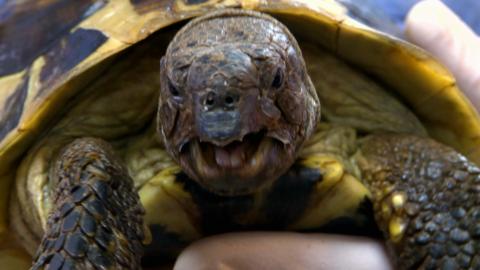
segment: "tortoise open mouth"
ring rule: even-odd
[[[247,163],[256,161],[252,158],[257,151],[260,144],[264,138],[264,132],[259,133],[253,133],[246,136],[240,141],[235,141],[230,143],[223,147],[217,146],[208,142],[200,142],[199,144],[202,155],[209,167],[217,167],[220,169],[235,169],[243,167]]]
[[[196,176],[198,182],[206,188],[216,193],[223,194],[241,194],[250,192],[259,188],[266,182],[271,180],[272,171],[276,170],[276,165],[284,145],[279,141],[273,138],[267,136],[265,131],[246,134],[242,139],[234,141],[224,146],[219,146],[210,142],[202,142],[198,139],[192,139],[186,148],[185,146],[180,154],[182,160],[188,163],[190,168]]]

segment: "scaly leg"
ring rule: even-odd
[[[388,243],[396,255],[398,267],[402,269],[480,269],[480,171],[478,167],[450,148],[429,139],[403,135],[373,135],[363,140],[361,147],[361,154],[358,159],[365,183],[372,193],[376,220],[388,239]]]
[[[33,263],[32,269],[141,269],[140,261],[143,249],[142,244],[146,233],[143,221],[144,210],[140,203],[132,181],[125,169],[115,157],[112,149],[107,143],[98,139],[86,138],[76,140],[65,148],[59,156],[52,172],[56,185],[53,200],[52,212],[49,217],[46,231]]]

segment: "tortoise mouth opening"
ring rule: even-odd
[[[282,151],[284,147],[283,143],[271,137],[267,136],[267,131],[263,131],[249,133],[239,140],[234,141],[224,146],[219,146],[209,142],[202,142],[197,138],[190,141],[180,154],[181,163],[187,173],[199,183],[207,189],[219,194],[229,194],[236,195],[249,193],[260,188],[266,183],[278,176],[276,172],[285,166],[279,166],[279,162],[284,154]]]
[[[209,142],[199,142],[200,150],[205,161],[210,167],[216,167],[219,169],[234,169],[243,167],[244,164],[251,160],[265,136],[265,131],[260,131],[262,132],[249,133],[240,140],[234,141],[222,147]]]

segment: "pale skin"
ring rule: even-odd
[[[386,249],[380,241],[359,237],[313,234],[285,233],[267,232],[269,233],[254,232],[230,234],[211,237],[192,244],[178,257],[174,270],[195,269],[229,270],[238,269],[349,269],[389,269],[393,268]],[[480,111],[480,92],[478,88],[480,84],[480,38],[440,1],[434,0],[426,0],[420,2],[412,8],[407,17],[405,34],[407,39],[430,52],[452,71],[457,80],[458,84],[475,107]]]

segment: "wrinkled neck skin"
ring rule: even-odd
[[[177,33],[161,62],[161,90],[157,120],[158,132],[171,156],[176,160],[187,175],[211,192],[224,196],[242,195],[256,192],[274,181],[292,165],[303,142],[312,133],[319,118],[320,105],[314,88],[306,72],[306,67],[296,41],[285,27],[271,17],[254,12],[237,10],[223,10],[193,20]]]

